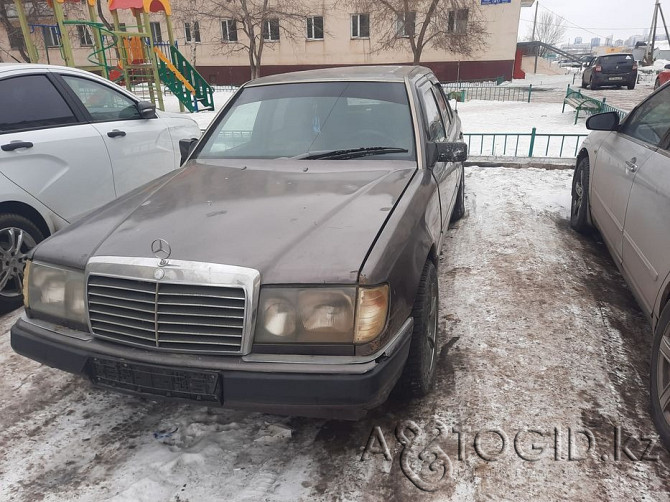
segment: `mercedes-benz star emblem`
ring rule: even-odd
[[[160,260],[159,266],[163,266],[167,264],[167,260],[171,254],[171,248],[168,242],[163,239],[155,239],[151,245],[151,249],[154,254],[154,256]]]

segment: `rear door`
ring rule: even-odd
[[[633,182],[626,214],[623,236],[623,265],[643,307],[648,313],[652,312],[661,285],[670,271],[670,177],[670,88],[665,88],[651,98],[647,113],[641,114],[630,128],[632,134],[643,134],[650,144],[658,145],[644,163],[640,165]]]
[[[115,198],[110,159],[102,137],[92,125],[83,122],[83,118],[59,91],[47,75],[39,73],[16,72],[0,79],[0,172],[19,187],[37,199],[63,219],[71,221],[77,216]]]
[[[103,82],[74,75],[62,74],[62,79],[90,115],[94,127],[101,135],[106,145],[111,159],[117,197],[178,167],[176,159],[168,122],[161,118],[143,119],[137,110],[136,101],[121,91]]]

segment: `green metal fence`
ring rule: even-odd
[[[526,87],[519,87],[491,85],[484,85],[467,87],[463,86],[459,86],[453,87],[449,84],[441,84],[446,94],[460,101],[480,100],[493,101],[506,101],[531,102],[533,89],[532,84]]]
[[[567,158],[575,157],[579,151],[579,147],[588,134],[549,134],[537,133],[536,127],[529,133],[476,133],[464,134],[464,139],[468,145],[469,155],[476,156],[536,157]]]

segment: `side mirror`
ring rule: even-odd
[[[146,101],[141,101],[137,103],[137,109],[140,115],[144,119],[152,119],[157,118],[156,111],[156,107],[153,103]]]
[[[465,142],[430,142],[427,146],[427,162],[429,167],[434,166],[436,162],[463,162],[467,160],[467,153],[468,147]]]
[[[588,118],[586,122],[586,128],[590,130],[603,131],[615,131],[618,127],[620,120],[618,113],[614,112],[607,112],[594,115]]]
[[[180,139],[179,144],[180,153],[181,157],[180,166],[183,166],[186,161],[194,149],[198,141],[198,138],[191,138],[187,139]]]

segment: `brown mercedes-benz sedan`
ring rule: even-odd
[[[587,122],[587,127],[595,131],[585,141],[578,156],[573,182],[571,225],[578,231],[587,233],[592,224],[598,228],[616,263],[636,297],[642,309],[649,318],[655,333],[651,362],[650,389],[652,416],[665,445],[670,448],[670,223],[670,213],[670,87],[664,86],[641,103],[620,123],[619,114],[612,112],[591,116]]]
[[[320,70],[262,78],[248,83],[234,95],[200,140],[183,144],[186,163],[182,168],[104,207],[38,246],[26,268],[25,314],[11,330],[12,347],[21,354],[66,371],[85,375],[96,385],[133,393],[290,414],[355,417],[383,402],[395,385],[417,397],[429,392],[435,380],[438,344],[438,257],[449,222],[465,212],[463,165],[467,153],[458,116],[452,111],[435,76],[426,67],[384,66]]]

